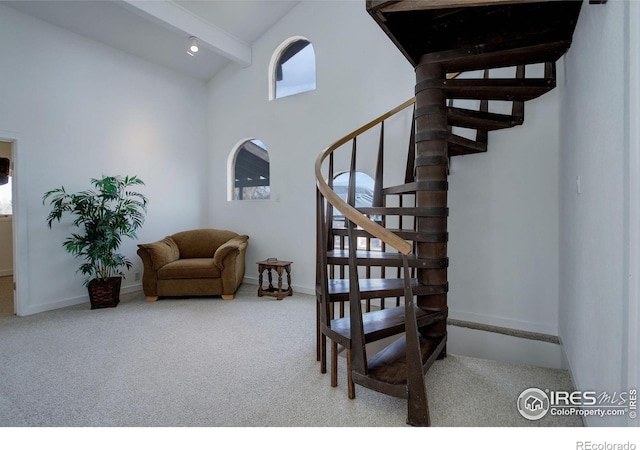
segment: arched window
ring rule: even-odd
[[[363,172],[355,172],[355,208],[373,207],[374,180],[367,174]],[[350,174],[349,172],[344,172],[335,176],[333,180],[333,191],[340,196],[342,200],[348,202],[348,193]],[[364,250],[369,249],[381,250],[381,241],[377,239],[358,237],[357,240],[358,249]],[[333,210],[333,228],[342,228],[346,227],[345,217],[335,208]],[[343,243],[337,235],[334,244],[334,248],[342,248]],[[382,218],[374,215],[371,219],[378,221]],[[370,239],[368,244],[367,239]]]
[[[355,208],[372,206],[373,202],[374,180],[368,174],[361,172],[356,172],[355,199]],[[348,202],[348,189],[350,176],[350,172],[344,172],[335,176],[333,182],[333,190],[340,196],[343,201]],[[333,216],[334,222],[334,227],[345,227],[345,217],[339,211],[334,208]]]
[[[373,203],[374,179],[364,172],[355,172],[355,207],[371,207]],[[347,201],[348,189],[350,174],[349,172],[344,172],[334,176],[333,189],[344,201]]]
[[[232,168],[229,179],[231,180],[228,198],[230,200],[261,200],[270,198],[270,177],[269,156],[265,146],[259,139],[250,139],[239,142],[230,156],[230,168]]]
[[[315,52],[313,46],[310,41],[303,37],[298,36],[290,38],[283,42],[275,51],[270,64],[270,92],[269,96],[270,100],[314,90],[316,89],[316,73]]]

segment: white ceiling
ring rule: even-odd
[[[2,0],[2,4],[65,29],[198,79],[208,81],[229,62],[246,66],[251,63],[251,44],[262,35],[300,2],[292,0],[225,0],[175,1],[92,0],[60,1]],[[195,35],[201,41],[200,50],[196,56],[189,56],[186,52],[189,35]]]

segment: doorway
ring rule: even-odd
[[[15,314],[14,283],[14,256],[13,243],[14,239],[13,224],[13,169],[14,165],[13,142],[0,139],[0,317],[6,317]]]

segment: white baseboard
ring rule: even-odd
[[[86,296],[82,296],[65,299],[49,303],[44,304],[32,305],[25,305],[22,310],[21,316],[25,316],[44,312],[66,307],[73,306],[89,302],[89,298],[88,293]]]
[[[458,327],[449,325],[448,330],[447,352],[456,355],[467,356],[519,364],[524,364],[557,369],[566,369],[562,351],[562,346],[552,343],[527,339],[480,330]]]
[[[78,305],[90,302],[88,292],[87,295],[80,296],[61,300],[45,304],[34,305],[30,305],[26,307],[21,316],[25,316],[72,306]],[[120,293],[125,294],[137,292],[142,290],[142,285],[140,284],[133,285],[122,287]]]
[[[137,292],[142,291],[142,286],[141,282],[136,284],[121,287],[121,294],[125,294]]]
[[[449,318],[470,322],[496,326],[501,327],[508,328],[536,333],[546,334],[554,336],[558,335],[557,325],[525,321],[507,318],[491,315],[480,314],[461,311],[450,308],[449,311]]]
[[[567,370],[573,386],[575,390],[580,390],[576,381],[576,377],[574,375],[574,371],[570,361],[569,360],[566,353],[566,350],[563,343],[562,337],[559,335],[558,337],[561,344],[561,353],[563,363],[563,367]],[[582,416],[582,420],[583,426],[587,427],[591,425],[589,422],[589,418],[585,416]]]

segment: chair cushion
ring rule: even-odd
[[[180,258],[204,258],[213,256],[218,247],[238,235],[238,233],[226,230],[210,229],[195,229],[176,233],[170,236],[176,243],[180,251]]]
[[[177,279],[200,278],[218,278],[222,275],[220,271],[213,263],[213,258],[190,258],[186,259],[180,259],[167,264],[158,271],[158,279]]]

